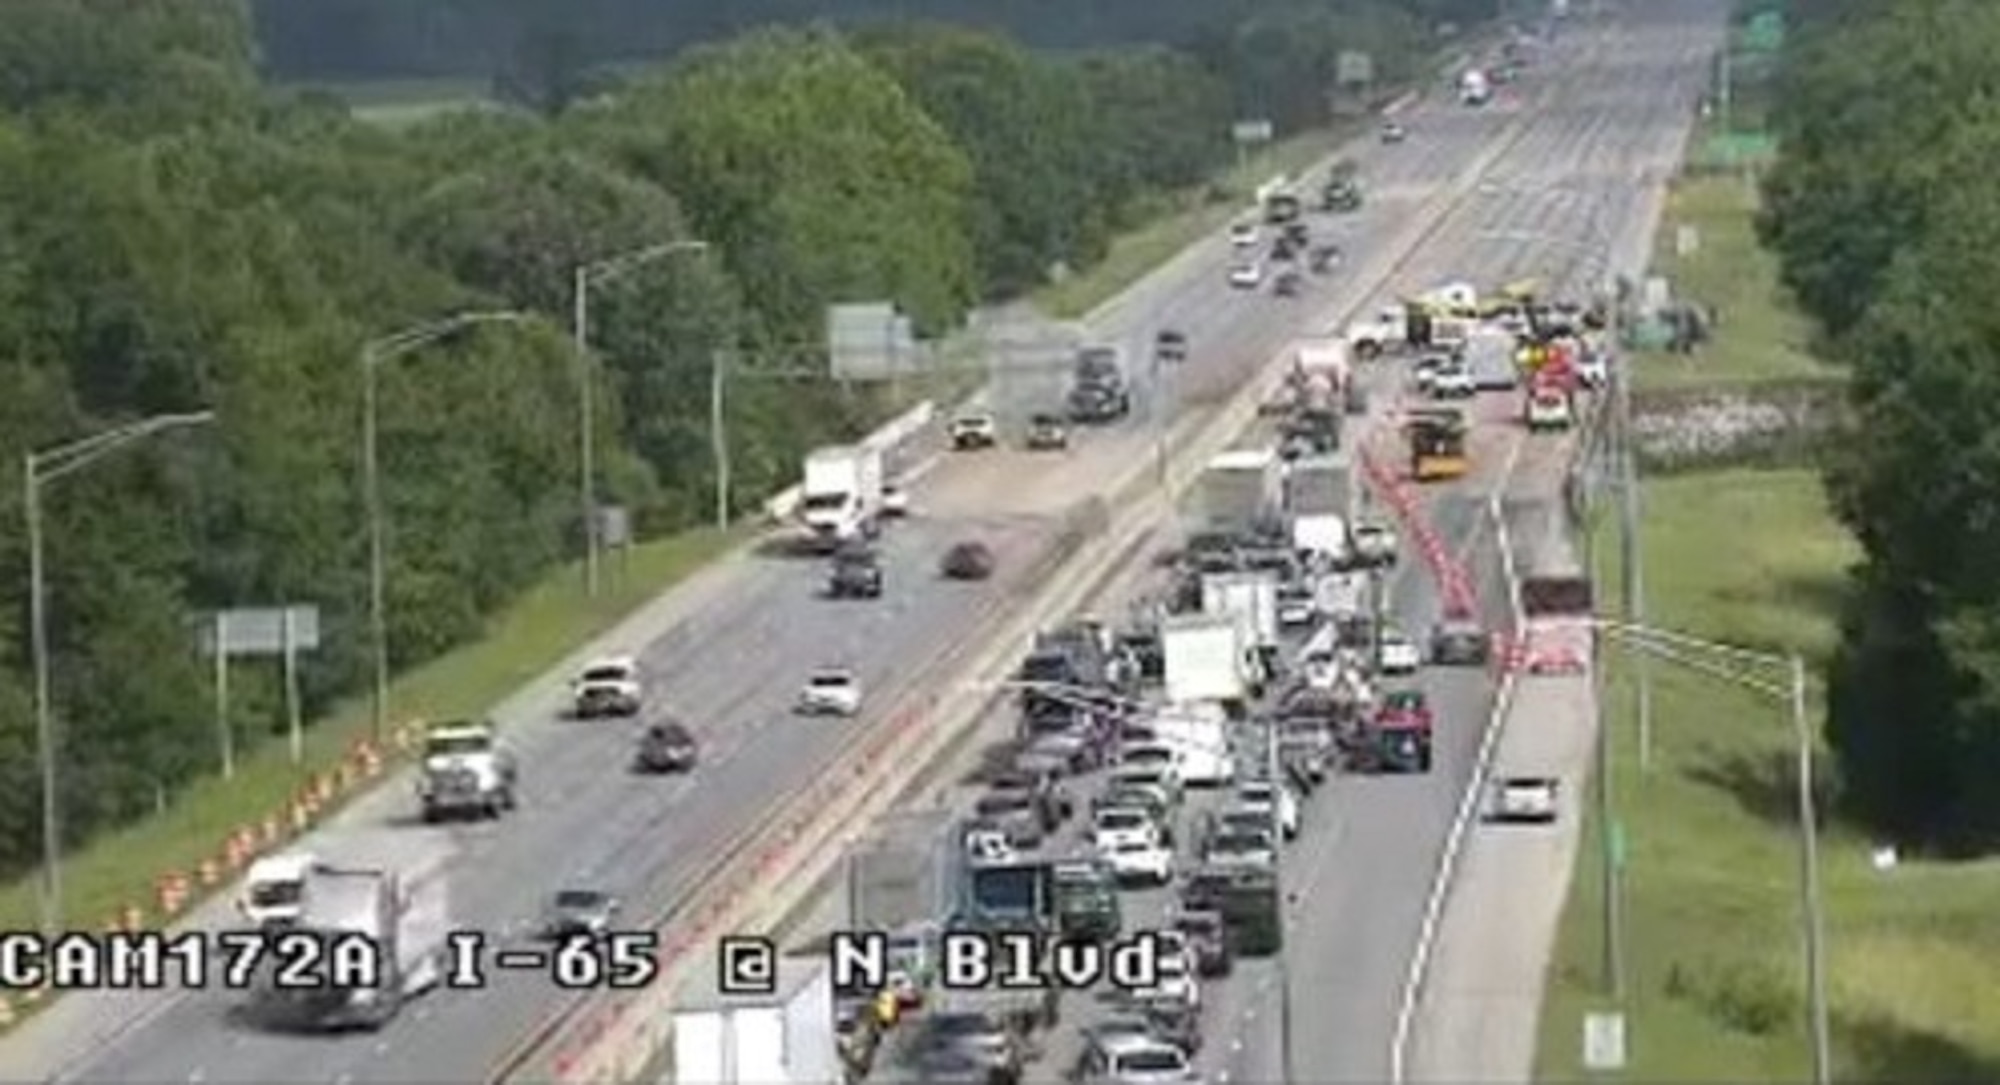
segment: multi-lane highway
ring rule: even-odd
[[[691,721],[706,746],[702,771],[681,781],[626,776],[635,724],[576,724],[556,717],[552,692],[503,722],[522,759],[526,799],[521,812],[495,825],[432,829],[409,824],[407,786],[357,805],[308,845],[344,859],[439,867],[448,881],[456,922],[519,935],[558,885],[592,885],[622,894],[640,915],[683,894],[778,795],[794,790],[917,679],[926,659],[979,628],[981,615],[1021,588],[1004,573],[1025,571],[1054,534],[1063,507],[1099,492],[1148,454],[1149,424],[1144,417],[1056,457],[1011,451],[947,459],[914,488],[917,518],[892,530],[885,554],[890,590],[878,602],[834,603],[818,598],[819,564],[744,556],[711,577],[700,598],[667,603],[620,647],[642,655],[659,707]],[[1409,145],[1354,149],[1372,198],[1364,212],[1331,226],[1353,269],[1379,258],[1422,203],[1472,169],[1521,116],[1533,121],[1493,176],[1550,191],[1474,198],[1467,223],[1566,231],[1581,201],[1553,187],[1580,181],[1591,192],[1633,185],[1639,155],[1688,114],[1692,62],[1669,68],[1678,31],[1664,16],[1624,27],[1575,32],[1522,87],[1520,106],[1475,113],[1440,104],[1411,113]],[[1411,789],[1351,788],[1315,805],[1320,823],[1293,862],[1300,898],[1291,961],[1295,1005],[1311,1007],[1313,1027],[1294,1034],[1294,1056],[1314,1080],[1381,1078],[1387,1008],[1441,831],[1470,758],[1483,686],[1433,693],[1468,726],[1446,736],[1440,771]],[[137,1009],[123,1003],[93,1022],[86,1007],[63,1014],[64,1033],[27,1028],[0,1047],[6,1077],[64,1075],[85,1081],[389,1081],[477,1079],[561,997],[547,984],[519,978],[483,992],[437,991],[375,1036],[284,1038],[238,1025],[222,993],[159,994]],[[1145,358],[1156,329],[1170,325],[1189,335],[1192,358],[1157,397],[1140,372],[1142,401],[1194,408],[1267,359],[1308,319],[1356,302],[1338,274],[1300,300],[1229,290],[1224,283],[1227,241],[1211,239],[1093,316],[1086,334]],[[1574,259],[1560,244],[1466,241],[1455,217],[1419,254],[1411,281],[1539,270]],[[805,670],[826,662],[854,666],[868,686],[872,711],[845,723],[792,718],[787,707]],[[981,587],[944,584],[934,573],[942,549],[971,534],[997,545],[1004,575]],[[1441,507],[1446,532],[1469,539],[1477,508],[1471,503]],[[1398,606],[1419,617],[1435,607],[1413,577]],[[1247,1043],[1239,1078],[1276,1080]],[[1245,1014],[1270,992],[1245,974]]]
[[[1307,803],[1304,832],[1285,858],[1289,933],[1283,971],[1272,962],[1249,962],[1203,992],[1205,1081],[1283,1082],[1287,1044],[1294,1081],[1386,1081],[1391,1076],[1390,1044],[1427,897],[1491,715],[1494,687],[1484,674],[1432,670],[1420,680],[1441,719],[1435,771],[1428,777],[1343,777]],[[1391,292],[1412,292],[1452,278],[1487,284],[1530,275],[1578,292],[1596,289],[1610,273],[1639,272],[1663,186],[1678,158],[1724,8],[1712,0],[1684,0],[1625,14],[1612,27],[1576,34],[1555,46],[1536,77],[1549,95],[1465,197],[1439,215],[1427,237],[1396,270]],[[1499,494],[1511,514],[1539,514],[1518,501],[1551,502],[1570,451],[1567,439],[1524,436],[1513,397],[1487,396],[1475,407],[1474,474],[1429,496],[1425,515],[1468,570],[1491,624],[1506,622],[1507,598],[1487,498]],[[1410,162],[1375,158],[1366,172],[1375,194],[1420,199],[1433,193],[1423,173],[1443,161],[1470,163],[1486,128],[1468,131],[1456,158],[1440,150],[1400,181]],[[1406,628],[1422,629],[1438,612],[1436,584],[1413,569],[1391,588],[1392,611]],[[1423,139],[1482,123],[1461,112],[1431,113],[1411,122]],[[1031,1079],[1054,1080],[1075,1052],[1073,1029],[1057,1039]],[[1132,928],[1160,915],[1167,893],[1129,894],[1126,912]],[[1378,402],[1392,399],[1406,374],[1389,363],[1370,374]],[[1482,928],[1493,938],[1508,938],[1505,916],[1488,916]],[[1091,1019],[1088,1003],[1068,1015],[1065,1028]],[[987,724],[988,734],[1006,733],[1005,712]],[[1535,533],[1519,531],[1516,545],[1535,545]],[[1177,312],[1202,304],[1191,295]]]

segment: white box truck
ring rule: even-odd
[[[1202,613],[1215,617],[1230,617],[1239,623],[1242,633],[1242,644],[1252,648],[1268,648],[1278,644],[1279,626],[1277,619],[1278,579],[1267,573],[1218,573],[1202,576]]]
[[[885,482],[884,459],[882,449],[865,445],[822,447],[811,452],[805,461],[799,513],[811,541],[828,550],[844,542],[872,537],[876,533],[883,505]]]
[[[779,957],[774,995],[727,995],[718,993],[712,975],[699,975],[673,1009],[673,1080],[680,1085],[823,1085],[845,1079],[837,1045],[830,965],[822,958]]]
[[[1162,622],[1161,633],[1165,696],[1168,703],[1240,702],[1246,699],[1250,686],[1249,654],[1242,635],[1242,627],[1235,618],[1195,614],[1169,617]]]
[[[1247,532],[1259,530],[1270,523],[1281,507],[1283,479],[1282,462],[1275,449],[1244,449],[1223,452],[1210,459],[1199,481],[1199,513],[1203,526],[1209,530]]]
[[[1517,340],[1513,335],[1497,328],[1479,327],[1471,332],[1462,349],[1475,387],[1480,391],[1513,391],[1519,383],[1519,371],[1515,359]]]
[[[307,989],[277,985],[278,954],[266,953],[248,987],[247,1017],[261,1024],[288,1032],[361,1030],[376,1031],[393,1019],[406,1001],[434,987],[439,980],[446,935],[452,925],[445,878],[434,868],[408,880],[394,869],[317,864],[308,872],[298,916],[284,929],[327,938],[329,945],[368,942],[370,965],[356,968],[347,952],[329,949],[327,960],[321,963],[322,984]]]
[[[1235,781],[1236,760],[1231,751],[1228,732],[1230,724],[1227,712],[1218,702],[1167,703],[1148,723],[1158,741],[1173,747],[1181,755],[1180,776],[1185,783],[1198,786],[1225,786]]]
[[[1308,514],[1294,514],[1291,519],[1291,545],[1293,550],[1310,561],[1317,560],[1329,565],[1341,565],[1350,559],[1351,543],[1347,520],[1337,513],[1313,513]]]

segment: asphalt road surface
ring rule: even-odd
[[[890,595],[877,602],[835,603],[818,598],[819,565],[762,558],[739,563],[729,587],[656,642],[628,646],[643,657],[658,705],[688,720],[706,743],[705,765],[687,781],[628,779],[634,724],[576,724],[545,714],[503,720],[524,766],[525,808],[497,825],[431,829],[409,824],[407,791],[364,803],[304,846],[341,858],[404,866],[442,864],[458,923],[522,933],[558,886],[592,884],[624,895],[636,917],[690,889],[706,863],[769,807],[770,796],[791,791],[866,721],[795,720],[787,710],[801,676],[814,665],[843,662],[861,672],[874,705],[884,705],[929,653],[976,626],[980,611],[1010,590],[1006,577],[972,588],[938,584],[934,562],[949,542],[972,533],[997,544],[1004,568],[1021,567],[1050,535],[1062,506],[1100,490],[1110,469],[1149,444],[1146,418],[1110,433],[1084,435],[1068,456],[1030,458],[1013,451],[949,459],[913,490],[919,517],[893,530],[886,554]],[[163,994],[67,1052],[40,1051],[38,1057],[69,1056],[66,1077],[92,1081],[393,1081],[478,1079],[521,1032],[560,1002],[553,985],[520,977],[480,993],[436,991],[375,1036],[293,1038],[258,1032],[236,1023],[228,996],[218,993]],[[1126,343],[1132,357],[1145,357],[1155,329],[1171,325],[1189,334],[1193,358],[1176,373],[1162,404],[1197,403],[1267,359],[1310,315],[1337,300],[1339,274],[1301,300],[1227,290],[1221,242],[1210,242],[1108,309],[1089,337]],[[1387,181],[1362,214],[1318,222],[1359,260],[1431,189],[1456,177],[1505,124],[1505,110],[1468,116],[1449,109],[1414,113],[1410,145],[1359,150],[1364,173]],[[1154,401],[1141,370],[1141,400]],[[34,1042],[32,1027],[10,1041]],[[20,1064],[0,1046],[4,1066]]]

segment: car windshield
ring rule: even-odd
[[[1151,849],[1145,841],[1128,838],[1120,841],[1110,849],[1115,854],[1142,854],[1147,852]]]
[[[1168,765],[1174,760],[1174,754],[1172,750],[1162,747],[1140,747],[1126,750],[1120,759],[1127,765]]]
[[[1398,710],[1412,710],[1421,709],[1425,702],[1421,692],[1410,690],[1400,690],[1390,693],[1385,699],[1385,707]]]
[[[587,683],[614,683],[624,681],[629,676],[630,672],[627,668],[616,666],[599,666],[586,669],[581,676],[583,681]]]
[[[1267,833],[1238,830],[1232,830],[1217,835],[1211,839],[1211,851],[1230,853],[1252,852],[1269,850],[1271,843]]]
[[[1219,917],[1206,913],[1190,913],[1182,916],[1179,921],[1180,929],[1200,937],[1212,937],[1222,932]]]
[[[454,756],[481,753],[490,748],[490,741],[486,735],[433,735],[426,739],[425,752],[427,757]]]
[[[1121,786],[1148,786],[1157,785],[1162,779],[1160,772],[1156,769],[1140,767],[1135,767],[1128,770],[1121,770],[1115,778],[1117,784]]]
[[[281,880],[253,884],[249,891],[249,901],[253,906],[269,908],[297,904],[303,899],[304,883],[300,880]]]
[[[595,909],[601,905],[605,899],[602,893],[590,890],[564,890],[557,893],[554,899],[554,905],[557,909],[567,911],[579,911]]]
[[[1248,833],[1260,831],[1268,827],[1270,821],[1268,812],[1257,810],[1238,810],[1223,814],[1218,822],[1228,833]]]
[[[1186,1066],[1185,1058],[1176,1050],[1164,1047],[1138,1050],[1121,1054],[1117,1060],[1119,1072],[1128,1073],[1134,1072],[1155,1073],[1183,1071]]]
[[[1142,828],[1149,823],[1149,818],[1141,811],[1126,809],[1113,809],[1099,812],[1096,819],[1097,828],[1108,830],[1121,830]]]
[[[978,1037],[992,1034],[998,1031],[992,1023],[981,1014],[955,1014],[947,1013],[931,1017],[930,1028],[935,1035],[951,1037]]]
[[[843,672],[825,672],[811,675],[807,684],[814,689],[829,690],[844,688],[850,685],[852,681],[851,676]]]

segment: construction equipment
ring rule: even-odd
[[[1410,449],[1412,478],[1419,482],[1450,480],[1463,477],[1469,468],[1466,447],[1467,428],[1463,415],[1455,409],[1414,409],[1409,411],[1405,429]]]

